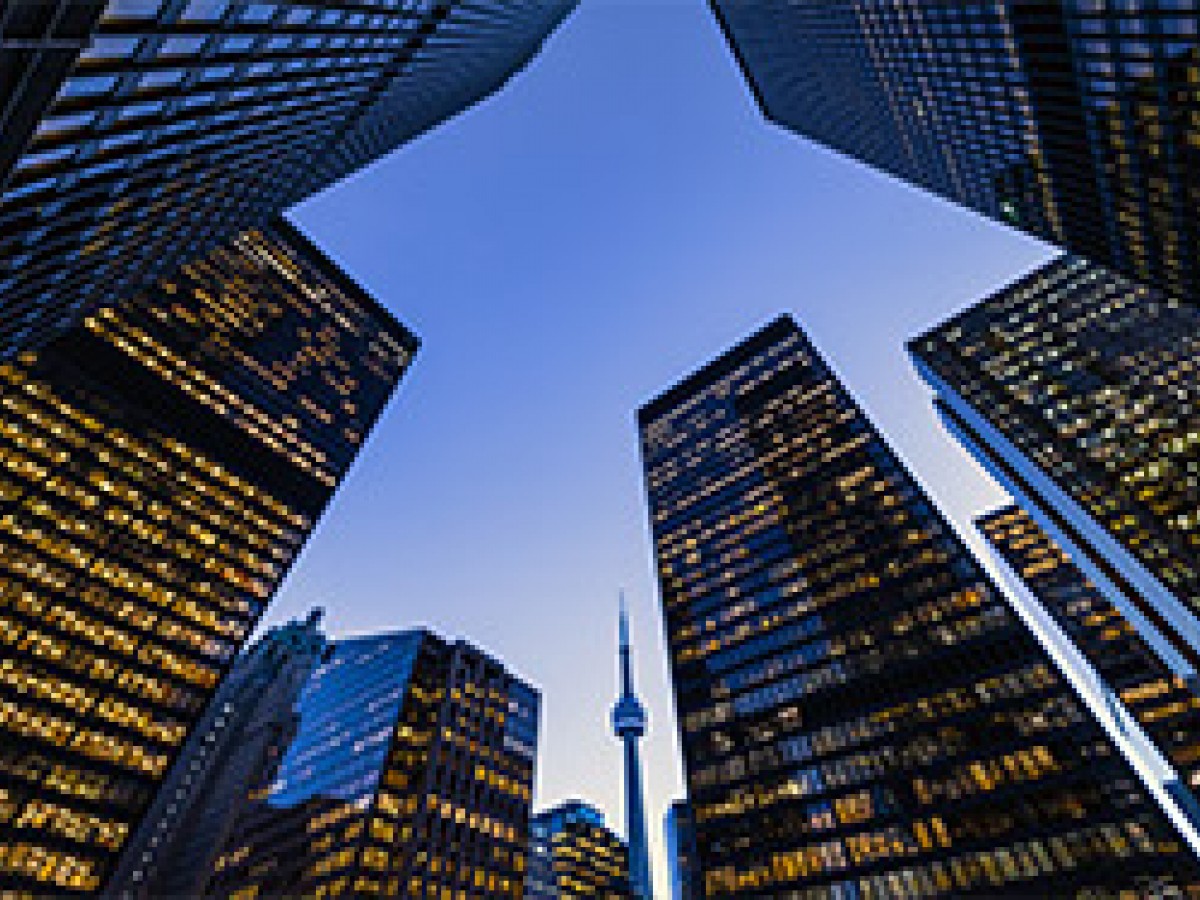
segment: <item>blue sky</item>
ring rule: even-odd
[[[295,221],[425,341],[410,374],[268,614],[273,623],[323,603],[335,636],[424,625],[480,643],[544,691],[538,805],[576,796],[596,802],[620,826],[620,753],[607,724],[616,689],[615,652],[617,591],[623,585],[630,600],[640,684],[651,718],[646,757],[652,835],[661,845],[661,815],[681,782],[633,416],[637,406],[783,310],[795,315],[959,528],[1002,496],[943,434],[903,351],[904,340],[1050,257],[1047,248],[780,131],[760,117],[703,0],[588,0],[548,44],[542,56],[499,95],[295,210]]]

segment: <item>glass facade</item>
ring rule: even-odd
[[[764,114],[778,124],[914,184],[1178,296],[1200,300],[1200,93],[1200,0],[1156,0],[1152,2],[991,0],[965,3],[918,0],[710,0]]]
[[[274,777],[298,724],[296,708],[299,694],[327,650],[327,642],[319,627],[321,611],[316,609],[306,620],[274,628],[238,659],[195,728],[150,810],[124,851],[120,865],[105,887],[105,895],[125,900],[203,896],[208,874],[234,823],[243,812],[251,791]]]
[[[685,769],[706,896],[887,897],[1012,893],[1056,895],[1200,889],[1200,868],[1164,814],[1026,626],[1014,613],[794,322],[783,316],[639,410],[639,423]]]
[[[106,307],[43,347],[0,366],[0,891],[66,894],[100,889],[238,651],[299,550],[417,348],[415,339],[287,225],[276,223],[221,248],[121,307]]]
[[[283,209],[369,163],[497,90],[532,57],[577,1],[327,0],[19,0],[0,7],[0,326],[0,351],[15,352],[76,322],[98,304],[119,300],[237,234],[262,225]]]
[[[523,892],[540,695],[470,644],[446,642],[424,630],[338,641],[331,656],[314,674],[300,699],[300,725],[276,776],[240,820],[218,860],[206,895],[227,897],[377,895],[433,898],[475,896],[520,898]]]
[[[665,820],[665,832],[670,884],[670,900],[700,900],[703,896],[701,888],[703,880],[698,864],[696,845],[694,817],[689,803],[683,800],[677,800],[670,805]]]
[[[948,425],[1146,637],[1179,676],[1193,680],[1200,658],[1200,569],[1196,562],[1200,539],[1200,417],[1195,400],[1200,394],[1195,362],[1200,343],[1200,315],[1193,306],[1167,297],[1078,258],[1066,256],[1047,264],[909,343],[909,348],[923,377],[934,389]]]
[[[1001,557],[1029,588],[1045,609],[1103,679],[1108,690],[1128,710],[1173,767],[1180,784],[1194,792],[1200,785],[1200,699],[1164,664],[1121,613],[1103,596],[1045,531],[1021,508],[1012,504],[978,519],[975,525]],[[1198,808],[1194,797],[1188,806]]]
[[[524,896],[529,900],[553,900],[584,897],[633,898],[628,879],[628,854],[626,844],[606,827],[602,812],[582,801],[569,801],[533,816],[531,827],[529,872]]]

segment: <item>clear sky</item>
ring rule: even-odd
[[[903,351],[903,341],[1049,257],[1043,246],[782,132],[759,115],[703,0],[586,0],[533,64],[496,97],[297,209],[295,221],[425,341],[413,368],[268,614],[273,623],[323,603],[334,636],[424,625],[480,644],[544,691],[538,806],[575,796],[596,802],[621,829],[620,754],[607,720],[616,692],[616,592],[624,585],[630,600],[640,687],[652,718],[646,745],[649,814],[661,891],[661,818],[666,805],[682,788],[633,416],[636,407],[782,311],[792,311],[956,525],[1003,497],[943,434]]]

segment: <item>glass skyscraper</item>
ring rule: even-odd
[[[426,631],[418,630],[339,641],[306,687],[299,703],[300,723],[277,774],[234,828],[204,894],[212,897],[380,895],[435,898],[469,896],[523,897],[540,698],[538,692],[467,642],[447,642]]]
[[[1194,85],[1200,80],[1200,4],[1194,0],[1141,2],[994,0],[972,3],[919,0],[710,0],[764,114],[778,124],[886,172],[1178,296],[1200,301],[1200,104]]]
[[[1174,770],[1167,787],[1189,816],[1195,818],[1200,809],[1194,795],[1200,787],[1200,700],[1181,679],[1172,673],[1119,611],[1105,598],[1029,514],[1018,506],[1008,505],[975,520],[978,529],[1014,573],[1023,582],[1103,680],[1108,702],[1122,704]]]
[[[528,62],[578,0],[161,0],[13,0],[0,10],[0,355],[40,342],[103,302],[118,300],[247,229],[261,226],[283,210],[491,94]]]
[[[885,897],[1012,893],[1057,896],[1124,890],[1133,893],[1200,889],[1200,866],[1167,818],[1029,629],[1019,619],[794,322],[783,316],[643,407],[638,416],[688,790],[706,896]]]
[[[286,223],[276,222],[222,246],[121,305],[103,308],[40,349],[0,365],[0,890],[43,895],[95,891],[104,884],[226,671],[294,559],[412,358],[418,341]]]
[[[569,898],[630,898],[634,896],[629,883],[628,852],[626,844],[606,826],[603,814],[591,805],[573,799],[534,816],[531,823],[529,865],[524,897],[528,900],[565,900]]]
[[[322,610],[314,610],[304,622],[293,622],[273,628],[235,662],[188,741],[154,803],[124,851],[120,865],[105,889],[105,895],[126,900],[201,896],[219,852],[247,803],[250,792],[274,776],[298,725],[297,701],[311,674],[328,650],[327,640],[319,627]]]
[[[1200,658],[1200,513],[1200,422],[1196,360],[1200,344],[1200,313],[1191,305],[1170,298],[1078,258],[1066,256],[1045,265],[908,343],[920,374],[934,390],[943,421],[1146,638],[1177,676],[1194,682]]]

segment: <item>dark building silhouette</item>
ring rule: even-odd
[[[977,528],[1101,677],[1109,705],[1118,704],[1137,722],[1175,772],[1165,781],[1169,792],[1192,821],[1200,821],[1200,809],[1195,794],[1200,785],[1200,700],[1181,678],[1172,673],[1116,607],[1106,599],[1025,510],[1010,504],[975,520]]]
[[[671,893],[670,900],[702,900],[703,875],[699,868],[697,855],[694,817],[689,803],[684,800],[676,800],[670,806],[664,821]]]
[[[296,707],[301,690],[329,647],[319,627],[322,611],[316,610],[304,621],[273,628],[235,662],[188,741],[143,823],[125,850],[121,865],[105,889],[108,896],[135,898],[201,897],[218,855],[238,818],[243,815],[253,793],[273,781],[286,749],[295,735],[299,717]]]
[[[100,890],[227,671],[319,517],[416,351],[417,340],[286,223],[277,222],[222,246],[119,306],[103,308],[41,349],[0,365],[0,792],[0,890],[45,895]]]
[[[338,641],[301,694],[299,726],[275,778],[238,821],[216,864],[205,894],[216,897],[289,896],[523,897],[540,699],[536,691],[469,643],[445,641],[426,631],[416,630]]]
[[[629,877],[627,845],[606,826],[603,813],[585,802],[572,800],[535,815],[531,821],[529,862],[524,897],[528,900],[562,900],[587,897],[614,898],[633,898]]]
[[[1033,635],[1007,603],[795,323],[783,316],[643,407],[638,416],[688,790],[706,896],[958,896],[1008,894],[1058,896],[1125,890],[1133,893],[1196,889],[1200,867],[1166,816]]]
[[[944,423],[1055,540],[1096,587],[1135,625],[1178,677],[1194,683],[1200,658],[1200,520],[1196,513],[1200,489],[1200,383],[1194,365],[1200,345],[1200,311],[1076,257],[1065,256],[1039,268],[908,343],[918,370],[934,391]]]
[[[1200,301],[1200,104],[1193,86],[1200,75],[1200,8],[1189,2],[1119,4],[1006,0],[984,4],[950,3],[939,0],[805,0],[710,0],[763,113],[773,122],[883,171],[1178,296]]]
[[[281,211],[378,158],[492,93],[529,62],[577,0],[418,0],[60,0],[12,0],[0,6],[0,352],[15,353],[75,323],[98,304],[120,300],[247,229],[261,227]]]

